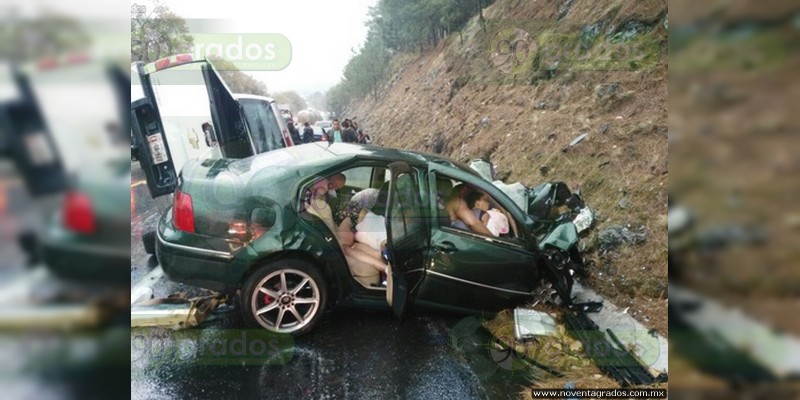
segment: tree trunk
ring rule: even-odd
[[[483,14],[483,0],[477,0],[479,11],[479,21],[483,32],[487,31],[486,30],[485,20]]]

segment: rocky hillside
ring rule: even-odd
[[[484,10],[485,25],[476,16],[461,32],[451,33],[433,52],[394,55],[392,73],[378,99],[368,98],[349,106],[346,115],[356,115],[380,145],[439,153],[464,161],[484,157],[495,163],[501,179],[533,185],[546,180],[559,180],[581,189],[589,204],[599,211],[599,222],[585,243],[594,262],[588,283],[643,322],[667,336],[667,208],[668,186],[667,155],[667,9],[666,0],[629,0],[607,1],[579,0],[498,0]],[[645,242],[600,250],[598,238],[600,231],[629,225]]]

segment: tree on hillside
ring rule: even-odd
[[[490,0],[380,0],[376,6],[370,9],[368,27],[381,38],[387,49],[402,51],[409,51],[417,49],[422,52],[427,48],[434,48],[447,34],[461,29],[472,16],[476,14],[480,15],[481,26],[485,26],[482,9],[493,2]]]
[[[215,67],[233,93],[250,94],[264,96],[269,96],[266,85],[262,82],[239,70],[229,61],[215,57],[209,59]]]
[[[296,113],[307,108],[307,105],[305,101],[300,95],[293,91],[286,91],[273,94],[272,97],[280,104],[288,104],[290,107],[292,112]]]
[[[350,84],[346,87],[352,91],[352,95],[358,97],[364,97],[368,95],[372,95],[374,99],[378,99],[380,86],[389,66],[390,56],[388,52],[380,39],[376,37],[369,37],[360,52],[349,61],[344,70],[344,79]]]
[[[389,72],[391,57],[395,52],[413,51],[433,48],[451,32],[458,31],[476,14],[480,14],[481,24],[484,25],[482,9],[494,0],[379,0],[376,6],[370,8],[367,39],[364,45],[351,59],[345,67],[342,80],[325,94],[330,109],[339,114],[345,112],[351,101],[369,96],[378,99],[385,79]]]
[[[318,110],[327,110],[328,108],[327,100],[325,94],[319,91],[317,91],[308,96],[307,99],[309,106],[314,108]]]
[[[156,3],[152,10],[142,13],[138,13],[131,16],[131,61],[141,61],[148,63],[164,57],[190,52],[193,44],[193,39],[183,18],[170,11],[166,6]]]
[[[342,115],[346,110],[351,98],[348,92],[347,83],[344,79],[343,81],[329,89],[326,93],[326,98],[330,111],[332,111],[338,115]]]
[[[143,13],[131,14],[131,61],[153,62],[161,58],[179,54],[192,52],[194,41],[183,18],[174,13],[166,6],[156,3],[155,7]],[[235,67],[233,63],[218,57],[209,57],[209,61],[215,66],[225,82],[234,93],[241,93],[268,96],[267,88],[265,84],[242,72]]]

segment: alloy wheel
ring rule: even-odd
[[[269,330],[284,333],[291,333],[299,330],[309,324],[320,309],[321,296],[319,287],[313,278],[305,272],[295,269],[280,269],[269,274],[258,282],[250,298],[252,312],[255,319],[260,325]]]

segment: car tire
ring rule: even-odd
[[[143,233],[142,237],[142,241],[146,254],[155,254],[156,236],[156,232],[154,231]]]
[[[273,262],[259,268],[246,279],[242,288],[240,300],[243,318],[249,326],[268,330],[273,332],[286,333],[296,337],[301,336],[311,331],[321,317],[325,309],[327,297],[327,286],[323,276],[317,267],[308,261],[297,259],[286,259]],[[283,279],[285,279],[288,290],[284,288]],[[280,318],[280,325],[275,326]]]

